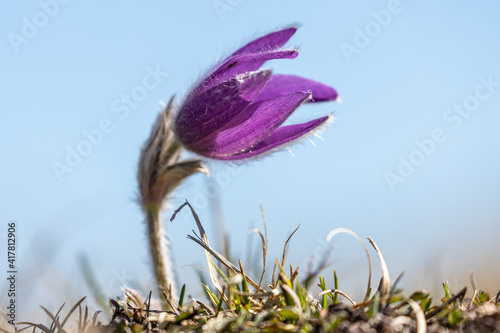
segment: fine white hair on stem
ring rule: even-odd
[[[180,155],[184,148],[173,132],[170,122],[171,116],[174,108],[173,103],[173,96],[163,111],[159,114],[150,134],[141,151],[137,175],[139,191],[139,202],[146,217],[147,235],[152,267],[155,277],[159,295],[165,293],[170,300],[176,293],[174,266],[170,252],[168,238],[161,215],[163,208],[167,205],[169,196],[176,187],[180,185],[185,178],[197,172],[207,172],[201,160],[181,160]],[[167,300],[164,307],[169,308]]]

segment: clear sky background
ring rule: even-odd
[[[281,254],[283,243],[293,228],[302,225],[290,243],[289,258],[296,265],[306,266],[308,257],[323,250],[326,233],[337,227],[347,227],[364,238],[373,237],[385,256],[393,279],[405,270],[401,285],[408,293],[415,289],[437,290],[446,278],[455,290],[469,283],[469,273],[474,270],[479,287],[497,293],[500,274],[499,259],[500,124],[500,4],[494,1],[332,1],[314,5],[304,1],[119,1],[30,1],[0,3],[1,140],[0,235],[4,245],[8,221],[18,222],[18,321],[44,317],[38,303],[53,310],[89,294],[77,260],[83,254],[89,259],[106,295],[117,296],[123,283],[148,292],[151,287],[143,219],[136,200],[136,168],[140,149],[164,101],[175,93],[179,99],[209,66],[252,38],[294,22],[303,25],[289,43],[302,49],[298,59],[271,62],[265,66],[279,73],[297,74],[329,84],[338,89],[343,102],[303,106],[289,121],[302,122],[334,111],[338,119],[317,138],[307,139],[285,151],[240,166],[210,161],[211,180],[200,174],[191,178],[176,192],[171,205],[175,208],[187,198],[194,206],[215,245],[221,228],[225,224],[234,257],[248,260],[250,253],[260,256],[257,235],[247,235],[250,228],[262,228],[259,204],[264,206],[270,241],[269,266]],[[202,249],[184,237],[196,226],[187,210],[167,226],[180,276],[193,296],[201,298],[196,265],[206,266]],[[362,248],[351,237],[338,236],[330,267],[324,273],[332,284],[332,266],[338,270],[342,289],[360,299],[368,272]],[[103,126],[108,130],[81,161],[74,161],[70,172],[56,175],[53,162],[64,163],[70,150],[84,149],[85,133]],[[121,97],[139,90],[150,71],[158,71],[157,86],[131,106],[126,107]],[[0,267],[6,267],[6,250],[2,250]],[[373,284],[376,289],[380,276],[376,268]]]

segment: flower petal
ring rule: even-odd
[[[239,160],[253,157],[260,154],[270,151],[270,150],[279,146],[290,142],[312,131],[332,117],[330,116],[326,116],[302,124],[292,125],[280,127],[276,130],[268,137],[246,151],[233,155],[217,156],[212,158],[224,160]]]
[[[215,132],[196,142],[196,152],[206,156],[217,155],[231,155],[245,150],[261,141],[267,137],[285,121],[295,110],[299,106],[311,98],[311,94],[304,92],[298,92],[278,97],[273,99],[250,104],[246,109],[241,112],[225,125]]]
[[[181,106],[180,110],[175,119],[175,127],[176,133],[182,143],[187,146],[196,141],[219,129],[232,119],[248,106],[261,90],[272,75],[272,70],[266,70],[264,71],[248,73],[236,77],[213,87],[194,97],[188,97],[185,104]]]
[[[299,28],[295,26],[292,27],[273,32],[252,41],[236,51],[230,57],[246,53],[250,53],[263,52],[277,49],[285,45],[297,30]]]
[[[278,50],[261,53],[251,53],[238,55],[230,57],[201,83],[196,87],[194,94],[196,96],[222,82],[232,78],[237,75],[243,73],[258,70],[266,61],[276,59],[295,59],[298,55],[298,50]]]
[[[312,92],[312,102],[327,101],[332,101],[337,99],[338,95],[337,91],[333,88],[322,83],[297,76],[291,75],[279,75],[275,74],[271,78],[260,92],[256,99],[256,101],[266,100],[294,92],[298,92],[302,91],[304,92],[308,91]]]

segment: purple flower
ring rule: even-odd
[[[255,156],[292,141],[312,131],[327,121],[332,116],[326,116],[301,124],[281,126],[286,119],[301,105],[308,102],[331,101],[336,100],[338,95],[335,89],[318,82],[292,75],[273,75],[271,70],[257,71],[266,61],[276,59],[293,59],[298,56],[298,50],[282,48],[296,31],[298,27],[291,27],[265,35],[250,42],[223,60],[221,65],[211,72],[190,92],[180,108],[174,122],[174,130],[180,142],[189,150],[205,157],[222,160],[238,160]]]

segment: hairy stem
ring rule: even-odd
[[[163,227],[161,219],[161,207],[156,204],[149,204],[144,207],[147,220],[147,232],[149,243],[149,249],[153,267],[153,271],[156,279],[160,299],[161,299],[164,291],[168,296],[171,297],[173,292],[175,295],[175,289],[174,280],[172,272],[173,267],[169,249],[166,243],[166,234]]]
[[[173,108],[173,97],[163,112],[159,114],[150,134],[141,151],[137,175],[139,191],[139,201],[143,211],[146,215],[149,250],[160,299],[164,299],[163,291],[169,299],[177,296],[175,285],[174,265],[170,254],[166,236],[161,218],[161,211],[169,196],[175,188],[181,184],[184,179],[198,172],[208,173],[201,160],[194,159],[186,160],[180,160],[180,155],[183,149],[182,145],[177,139],[169,122],[171,112]],[[169,307],[165,300],[165,307]]]

